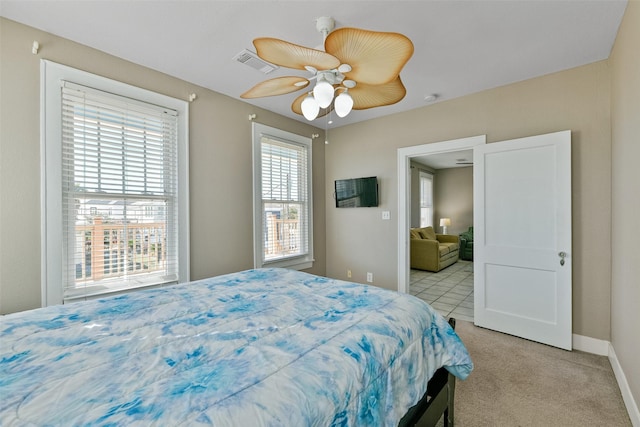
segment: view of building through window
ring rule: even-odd
[[[125,275],[163,271],[166,267],[166,245],[167,241],[165,219],[165,202],[160,201],[138,202],[128,202],[121,200],[76,199],[78,209],[75,224],[75,272],[76,286],[80,283]]]
[[[263,137],[261,142],[262,162],[262,189],[263,211],[264,261],[294,256],[301,255],[307,253],[306,240],[304,236],[306,224],[307,194],[307,155],[305,147]]]
[[[176,232],[175,218],[177,165],[176,116],[165,110],[137,102],[131,103],[116,96],[66,86],[63,90],[63,188],[70,190],[63,191],[66,266],[65,281],[66,293],[72,295],[77,288],[120,288],[165,281],[169,277],[176,276],[175,250]]]

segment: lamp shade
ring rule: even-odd
[[[319,114],[320,107],[318,103],[310,93],[302,102],[301,105],[302,112],[305,118],[310,121],[314,120]]]
[[[348,115],[351,110],[353,106],[353,100],[351,96],[345,91],[335,98],[334,105],[335,111],[338,116],[342,118]]]
[[[450,226],[451,223],[450,218],[441,218],[440,221],[440,225],[441,227],[445,227]]]
[[[323,79],[319,78],[318,82],[313,90],[313,95],[318,104],[322,108],[327,108],[331,103],[333,99],[334,92],[334,88],[330,83]]]

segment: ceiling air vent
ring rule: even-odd
[[[250,51],[245,49],[234,57],[235,60],[239,62],[247,65],[265,74],[267,74],[273,71],[278,68],[277,66],[269,63],[265,61],[260,58],[254,53]]]

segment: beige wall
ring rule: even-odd
[[[374,273],[374,285],[392,289],[397,289],[397,148],[486,134],[488,143],[570,129],[572,134],[573,248],[573,331],[577,334],[604,340],[610,340],[611,212],[610,199],[611,175],[610,74],[607,61],[600,62],[490,90],[403,113],[339,128],[331,132],[331,143],[326,150],[326,187],[343,175],[377,175],[381,183],[381,202],[379,208],[342,210],[327,205],[327,275],[338,278],[346,278],[346,268],[352,268],[355,280],[364,282],[366,271]],[[392,214],[390,221],[381,220],[382,210],[389,210]]]
[[[316,262],[312,272],[322,274],[328,275],[345,279],[347,267],[353,270],[353,280],[364,282],[367,270],[374,273],[374,284],[395,290],[397,273],[397,211],[396,152],[398,148],[486,133],[488,142],[572,129],[574,293],[574,333],[611,341],[637,401],[640,391],[640,337],[636,331],[640,322],[640,289],[636,283],[640,273],[640,254],[634,232],[640,207],[640,167],[639,83],[640,3],[630,0],[611,59],[597,63],[444,102],[410,112],[336,129],[326,150],[321,137],[314,141],[314,237]],[[0,314],[40,306],[39,59],[44,58],[182,99],[194,91],[199,97],[190,107],[191,278],[195,279],[252,267],[251,166],[251,128],[247,115],[256,112],[258,122],[306,135],[322,131],[251,106],[216,93],[31,28],[0,18]],[[331,189],[336,178],[378,175],[381,200],[379,208],[335,209]],[[38,40],[42,47],[39,55],[31,55],[31,41]],[[392,211],[391,221],[380,220],[383,209]]]
[[[457,235],[468,230],[469,227],[473,225],[473,167],[456,168],[440,169],[436,171],[434,183],[435,228],[439,234],[442,232],[439,222],[440,218],[451,218],[451,226],[447,228],[447,233]]]
[[[250,113],[257,113],[256,121],[302,135],[323,134],[313,142],[314,226],[315,263],[311,273],[325,274],[325,192],[323,131],[177,79],[69,41],[2,18],[0,24],[0,176],[0,314],[39,307],[41,302],[40,289],[40,166],[39,99],[40,59],[47,59],[184,100],[192,91],[199,97],[190,104],[190,164],[191,278],[196,279],[253,267],[252,230],[252,142]],[[41,46],[39,55],[31,54],[31,43],[37,39]]]
[[[636,409],[640,406],[640,246],[638,242],[638,214],[640,210],[640,167],[638,163],[640,156],[640,33],[640,1],[629,1],[610,59],[612,79],[612,262],[611,341],[615,352],[624,372],[635,401]]]

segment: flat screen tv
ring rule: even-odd
[[[374,207],[378,206],[378,188],[377,177],[366,177],[362,178],[358,178],[335,180],[335,199],[337,208],[356,207]]]

